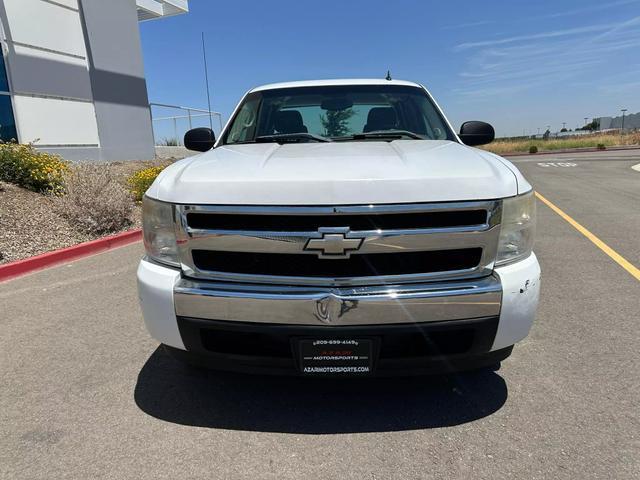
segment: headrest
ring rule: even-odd
[[[397,120],[395,109],[391,107],[374,107],[369,111],[366,124],[364,130],[365,133],[371,131],[391,129],[395,128]]]
[[[275,130],[279,133],[285,134],[292,133],[306,133],[307,131],[306,127],[304,126],[302,116],[300,112],[296,110],[286,110],[284,111],[278,111],[276,114],[274,124]]]

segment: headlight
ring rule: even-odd
[[[536,213],[535,198],[533,191],[526,194],[511,198],[505,199],[502,206],[502,218],[501,229],[496,262],[497,266],[515,262],[523,259],[529,256],[532,250],[535,228],[535,217]]]
[[[173,266],[181,266],[178,257],[177,246],[174,225],[174,210],[172,204],[166,203],[151,199],[145,196],[143,199],[143,212],[142,216],[144,244],[148,256],[152,259],[159,262]]]

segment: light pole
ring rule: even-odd
[[[621,135],[624,131],[624,124],[625,114],[627,110],[626,107],[625,109],[621,109],[622,113],[622,118],[621,131]]]

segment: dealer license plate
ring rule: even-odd
[[[299,341],[300,366],[301,372],[307,375],[366,375],[372,373],[373,363],[373,343],[371,339],[303,339]]]

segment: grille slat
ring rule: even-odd
[[[484,224],[487,220],[487,210],[462,210],[458,211],[445,211],[390,214],[360,214],[356,215],[348,214],[322,215],[244,215],[201,213],[189,213],[187,217],[188,228],[207,230],[258,231],[296,232],[309,231],[315,231],[323,227],[349,227],[351,231],[387,230],[419,229],[475,226]]]
[[[193,250],[192,254],[195,265],[200,270],[231,273],[276,276],[324,277],[331,278],[359,277],[427,273],[469,269],[476,267],[479,263],[482,253],[482,248],[398,253],[358,254],[346,259],[321,259],[314,255],[258,253],[199,250]]]

